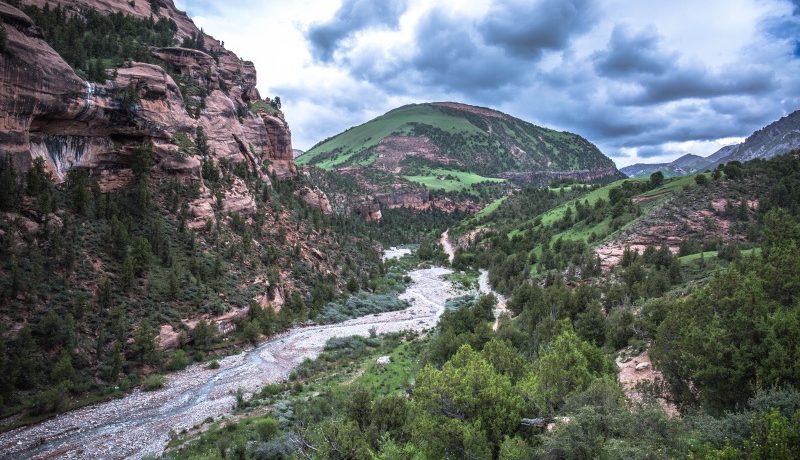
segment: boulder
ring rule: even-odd
[[[316,187],[312,188],[305,186],[304,185],[298,193],[305,203],[312,207],[320,210],[323,214],[328,215],[332,214],[333,212],[330,202],[326,194]]]

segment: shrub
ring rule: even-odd
[[[35,396],[32,402],[31,409],[31,413],[34,415],[39,415],[59,411],[63,408],[63,404],[66,396],[66,387],[63,385],[58,385],[42,392]]]
[[[343,302],[329,302],[324,306],[322,311],[317,318],[317,322],[324,324],[330,324],[344,321],[350,319],[367,315],[401,310],[408,307],[408,302],[401,300],[395,295],[387,294],[368,294],[370,295],[353,296]]]
[[[254,428],[260,439],[266,441],[271,439],[275,437],[279,430],[278,424],[276,420],[271,417],[266,417],[268,418],[261,419],[255,422]]]
[[[218,361],[217,360],[213,360],[209,363],[208,368],[211,369],[219,369],[220,367],[220,365]]]
[[[696,175],[694,179],[695,179],[696,184],[702,186],[706,185],[710,182],[709,181],[706,175],[701,173],[701,174]]]
[[[142,386],[145,391],[153,391],[159,389],[163,387],[165,383],[165,376],[158,374],[153,374],[145,379],[142,383]]]
[[[186,353],[182,350],[176,350],[172,355],[166,366],[168,371],[174,371],[181,370],[187,367],[189,363],[189,358]]]

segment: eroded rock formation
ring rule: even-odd
[[[131,153],[142,144],[153,146],[154,173],[200,181],[200,153],[179,151],[176,135],[194,139],[200,127],[208,140],[209,161],[245,162],[265,179],[271,174],[281,179],[296,175],[288,125],[279,111],[251,113],[249,104],[260,100],[253,64],[242,60],[209,35],[202,35],[207,52],[181,48],[150,48],[159,65],[131,62],[120,68],[108,70],[109,79],[102,83],[90,83],[82,79],[46,42],[41,31],[25,13],[11,6],[0,2],[0,16],[5,24],[8,37],[6,51],[0,54],[0,154],[10,155],[18,169],[27,169],[35,157],[42,157],[56,180],[63,180],[71,168],[86,168],[107,189],[119,188],[129,183]],[[178,11],[170,0],[161,0],[158,13],[151,11],[151,2],[115,0],[24,0],[28,4],[42,7],[59,5],[69,14],[79,15],[90,7],[102,12],[120,12],[143,18],[154,16],[172,19],[177,26],[176,40],[201,33],[185,13]],[[182,82],[204,90],[205,96],[182,94],[181,87],[171,75],[178,75]],[[203,100],[192,105],[199,108],[192,114],[188,102],[199,97]]]

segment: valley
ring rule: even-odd
[[[196,365],[170,375],[163,389],[150,392],[136,391],[129,396],[63,414],[40,424],[0,434],[0,450],[13,458],[140,458],[149,454],[160,455],[173,433],[228,416],[236,405],[236,393],[241,392],[247,396],[267,385],[285,380],[293,369],[305,359],[317,357],[330,338],[358,335],[383,334],[405,331],[427,331],[435,326],[447,300],[462,294],[442,277],[450,270],[435,267],[410,271],[411,282],[400,298],[410,302],[412,306],[402,311],[371,315],[331,325],[299,327],[286,331],[243,353],[220,359],[218,369]]]
[[[344,0],[308,5],[261,1],[245,5],[169,0],[0,0],[0,458],[198,460],[648,459],[794,459],[800,442],[800,118],[793,76],[800,61],[796,41],[781,29],[796,24],[800,9],[779,0],[763,0],[759,15],[733,4],[722,14],[709,14],[717,5],[670,3],[670,14],[617,11],[564,2],[498,2],[456,7],[445,2],[367,2]],[[243,59],[208,29],[252,55]],[[694,26],[704,13],[714,28]],[[703,46],[687,46],[712,31]]]

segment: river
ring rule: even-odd
[[[136,390],[122,398],[71,411],[37,424],[0,434],[0,458],[80,458],[140,458],[149,454],[158,455],[163,451],[172,433],[201,424],[209,417],[216,419],[233,411],[236,390],[242,389],[245,394],[260,390],[266,384],[285,380],[293,369],[306,358],[319,356],[328,338],[367,335],[372,327],[379,334],[409,330],[424,331],[434,327],[443,311],[446,299],[465,294],[443,278],[450,270],[438,267],[409,271],[411,283],[400,297],[409,301],[411,306],[405,310],[371,315],[336,324],[298,327],[273,338],[248,351],[221,359],[219,369],[209,369],[204,365],[194,365],[182,371],[169,374],[164,388],[150,392]]]
[[[495,332],[499,326],[500,319],[510,313],[507,307],[507,299],[501,294],[493,290],[489,282],[489,275],[488,271],[480,268],[479,273],[478,286],[480,294],[493,294],[498,301],[494,309],[495,320],[492,327]],[[440,243],[451,264],[454,260],[455,256],[455,248],[449,237],[449,229],[440,235]]]

